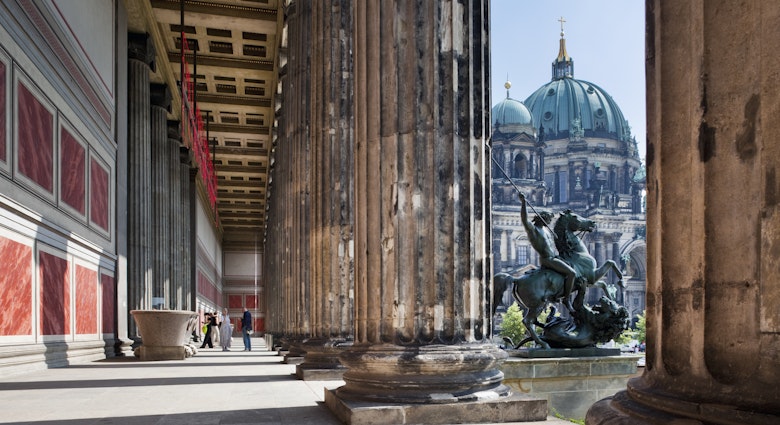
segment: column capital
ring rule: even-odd
[[[156,71],[156,65],[155,60],[156,52],[151,39],[147,33],[142,34],[138,33],[128,33],[128,59],[133,59],[145,63],[153,72]]]
[[[170,111],[171,105],[171,93],[167,85],[163,84],[153,83],[150,86],[150,94],[151,106],[156,106],[165,109],[166,111]]]
[[[167,136],[169,140],[174,140],[179,143],[181,143],[180,121],[176,120],[167,120]]]

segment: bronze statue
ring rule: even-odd
[[[541,266],[555,271],[564,275],[564,283],[563,302],[570,312],[574,311],[570,298],[577,273],[573,268],[557,255],[555,236],[549,228],[549,226],[554,215],[548,212],[540,212],[533,220],[533,225],[528,220],[525,195],[521,193],[520,198],[522,204],[521,209],[521,218],[527,233],[529,241],[534,249],[539,253]]]
[[[517,278],[505,273],[499,273],[494,278],[494,290],[499,294],[511,285],[515,299],[528,309],[523,320],[531,339],[544,348],[550,348],[549,344],[541,339],[534,329],[534,324],[544,328],[538,321],[538,317],[549,303],[563,301],[572,314],[577,326],[585,326],[588,312],[584,310],[585,287],[590,286],[600,286],[609,298],[614,298],[607,288],[605,282],[600,280],[611,268],[619,278],[618,285],[623,286],[623,276],[616,263],[609,259],[598,269],[595,260],[588,252],[584,243],[576,236],[575,232],[588,232],[594,230],[595,224],[592,220],[583,219],[568,209],[560,214],[551,233],[544,216],[538,213],[534,226],[526,225],[532,246],[540,252],[540,257],[548,259],[541,262],[542,267]],[[566,288],[566,280],[572,272],[560,272],[549,265],[564,262],[568,268],[574,271],[575,276],[569,289]],[[550,242],[551,234],[558,254],[554,261],[550,260],[552,250]],[[523,219],[526,223],[525,198],[521,194]],[[571,292],[576,289],[577,293],[573,306],[568,298]],[[574,340],[585,340],[579,337],[572,340],[573,345],[577,345]]]
[[[541,325],[543,331],[540,339],[553,348],[578,348],[594,346],[598,343],[605,343],[619,336],[631,324],[627,309],[604,295],[594,307],[585,306],[577,312],[576,318],[563,318],[555,315],[555,307],[552,307],[546,323]],[[532,340],[531,336],[513,346],[517,348]]]

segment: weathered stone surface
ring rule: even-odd
[[[603,397],[612,395],[624,388],[629,378],[636,374],[638,355],[623,356],[549,359],[525,359],[514,357],[503,363],[501,368],[505,376],[504,383],[511,388],[513,392],[546,398],[551,414],[558,413],[568,418],[583,419],[592,404]]]
[[[338,397],[333,390],[325,389],[325,404],[343,421],[349,425],[355,424],[366,425],[437,424],[472,423],[493,423],[543,421],[547,418],[547,406],[545,400],[523,395],[514,395],[497,399],[482,400],[469,402],[438,404],[421,404],[377,403],[353,401],[346,401]]]
[[[141,360],[185,360],[186,354],[184,346],[189,340],[197,316],[195,312],[178,310],[134,310],[130,312],[136,323],[143,343],[138,349],[138,354]]]
[[[586,419],[587,424],[650,424],[663,423],[780,424],[780,393],[775,389],[780,379],[778,364],[780,320],[780,269],[778,263],[780,219],[775,171],[780,165],[780,145],[774,136],[780,132],[780,92],[776,75],[780,62],[775,48],[780,42],[780,2],[750,2],[737,5],[724,0],[701,2],[671,2],[648,0],[646,9],[647,97],[648,112],[647,225],[647,358],[645,374],[628,382],[626,390],[593,405]]]

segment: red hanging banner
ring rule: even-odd
[[[195,86],[193,79],[186,62],[186,52],[190,49],[184,33],[181,32],[181,60],[183,65],[182,88],[182,141],[184,145],[192,149],[200,171],[199,175],[207,191],[209,201],[215,215],[215,221],[218,222],[217,213],[217,183],[216,174],[211,159],[211,155],[201,114],[194,102]]]

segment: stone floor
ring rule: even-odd
[[[255,339],[253,352],[243,352],[240,338],[234,338],[234,350],[225,353],[218,348],[201,350],[195,357],[181,361],[142,362],[132,357],[111,359],[2,377],[0,388],[0,424],[7,424],[180,424],[184,425],[207,424],[322,425],[341,424],[323,403],[325,387],[334,388],[343,385],[343,381],[300,381],[295,376],[295,366],[282,363],[280,356],[266,350],[261,339]],[[525,423],[560,425],[572,423],[550,417],[546,422]]]

